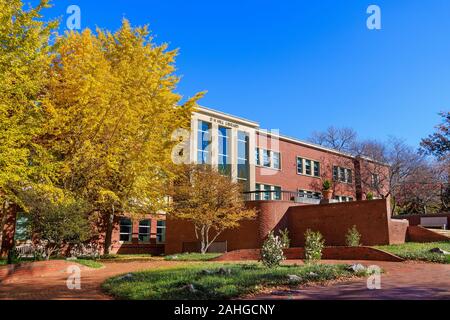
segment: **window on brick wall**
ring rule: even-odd
[[[281,153],[276,151],[268,150],[260,148],[256,148],[255,154],[256,160],[256,164],[267,168],[271,168],[279,170],[281,170]]]
[[[297,174],[305,175],[315,177],[319,177],[320,175],[320,162],[300,157],[297,157]]]
[[[347,196],[340,196],[338,195],[333,198],[339,202],[350,202],[354,200],[353,197]]]
[[[127,242],[131,242],[132,240],[132,224],[131,219],[127,218],[121,218],[120,221],[120,227],[119,225],[120,231],[120,241]]]
[[[150,240],[151,221],[148,219],[144,220],[141,220],[139,223],[139,233],[138,238],[139,236],[139,241],[144,242],[149,242]]]
[[[298,197],[304,198],[317,199],[321,199],[321,193],[319,192],[310,191],[306,190],[299,189],[298,192]]]
[[[157,230],[156,239],[157,243],[165,243],[166,235],[166,221],[164,220],[158,220],[157,223]]]
[[[334,166],[333,169],[333,180],[337,182],[349,183],[353,183],[352,170],[347,168],[336,166]]]

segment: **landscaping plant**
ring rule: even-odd
[[[315,232],[309,229],[305,232],[305,258],[306,262],[314,262],[321,259],[325,241],[322,236],[320,232]]]
[[[268,235],[262,246],[261,251],[261,260],[264,265],[269,268],[273,268],[279,266],[281,262],[285,259],[283,251],[283,243],[279,237],[274,235],[275,234],[271,231]]]
[[[283,249],[286,249],[290,247],[290,244],[289,231],[286,227],[284,230],[279,230],[279,233],[280,237],[283,247]]]
[[[347,246],[352,247],[360,246],[361,245],[360,241],[361,237],[361,235],[358,231],[355,224],[354,226],[353,224],[352,228],[349,228],[347,233],[346,236],[346,242]]]

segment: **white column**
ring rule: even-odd
[[[255,158],[256,138],[256,134],[254,130],[249,131],[249,188],[250,192],[255,190],[256,178],[256,167]]]
[[[231,175],[232,181],[236,182],[237,181],[237,177],[238,151],[238,145],[237,141],[238,135],[238,131],[235,127],[230,130],[230,151],[231,171]]]
[[[194,115],[193,114],[191,121],[190,143],[190,162],[193,163],[197,163],[198,158],[197,160],[198,139],[198,118]]]
[[[212,167],[217,168],[218,168],[218,124],[213,122],[211,126],[211,131],[212,129],[211,136],[211,163]]]

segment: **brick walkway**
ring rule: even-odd
[[[360,279],[334,284],[330,286],[320,286],[316,285],[289,291],[274,291],[253,297],[259,299],[450,299],[450,265],[406,262],[402,263],[389,262],[359,261],[365,265],[376,264],[385,270],[381,280],[382,290],[368,290],[366,286],[366,279]],[[105,263],[105,267],[100,269],[91,269],[81,266],[81,290],[70,290],[66,288],[67,267],[74,264],[66,261],[43,262],[29,263],[11,275],[5,277],[6,267],[0,267],[0,279],[4,279],[0,284],[0,299],[111,299],[100,291],[100,285],[105,279],[118,274],[147,269],[176,266],[186,263],[169,261],[126,262],[116,263],[111,262]],[[354,261],[325,261],[325,263],[349,263]],[[301,263],[301,261],[289,261],[289,263]]]
[[[371,290],[367,289],[367,279],[359,279],[337,283],[329,286],[324,286],[314,285],[307,287],[294,290],[284,290],[272,291],[267,294],[261,294],[251,298],[253,299],[297,299],[301,300],[305,299],[310,300],[352,300],[359,299],[370,300],[375,299],[380,300],[407,299],[415,300],[450,299],[450,264],[436,264],[416,262],[404,262],[400,263],[396,262],[358,261],[365,266],[377,265],[385,271],[381,275],[381,289],[377,290]],[[326,261],[326,263],[339,263],[344,261]]]
[[[102,293],[100,286],[103,281],[112,276],[124,273],[146,269],[153,269],[163,267],[171,267],[187,263],[160,260],[162,261],[114,262],[104,263],[105,267],[98,269],[93,269],[78,265],[81,270],[81,290],[69,290],[66,284],[66,280],[68,276],[67,268],[75,263],[72,262],[59,260],[49,261],[44,261],[24,264],[22,268],[10,275],[5,277],[5,267],[0,267],[0,280],[5,279],[0,282],[0,299],[25,299],[29,300],[66,299],[96,299],[100,300],[111,299],[109,296]]]

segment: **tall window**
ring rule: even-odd
[[[219,147],[218,154],[219,159],[218,160],[218,167],[220,172],[225,175],[231,175],[230,147],[230,129],[225,127],[219,126],[218,131],[218,143]]]
[[[256,165],[259,165],[257,166],[261,165],[260,156],[260,150],[261,149],[257,148],[255,150],[255,156],[256,160],[255,158]]]
[[[281,169],[281,164],[280,153],[278,152],[272,152],[273,164],[273,168],[277,169]]]
[[[256,154],[255,152],[256,160],[256,164],[264,167],[276,169],[280,170],[281,168],[281,153],[276,151],[268,150],[260,148],[256,148]]]
[[[334,181],[337,181],[347,183],[352,183],[353,181],[352,174],[352,170],[346,168],[335,166],[333,168],[333,177]]]
[[[377,188],[379,184],[379,178],[377,174],[372,174],[372,186],[373,188]]]
[[[132,240],[132,224],[131,219],[127,218],[121,218],[120,221],[120,241],[129,242],[133,241]]]
[[[263,156],[263,166],[266,167],[271,167],[270,150],[266,150],[264,149],[262,150]]]
[[[238,171],[237,176],[238,180],[245,181],[247,181],[249,177],[249,135],[245,132],[242,131],[238,131]]]
[[[157,232],[156,237],[157,243],[165,243],[166,233],[166,221],[164,220],[158,220],[157,223]]]
[[[261,195],[259,191],[261,190],[261,186],[260,184],[256,184],[255,187],[255,192],[256,190],[255,196],[255,200],[261,200]]]
[[[198,150],[197,155],[198,161],[197,159],[198,164],[211,164],[211,124],[205,121],[199,120],[198,123]]]
[[[297,157],[297,174],[308,175],[308,176],[319,177],[320,175],[320,163],[317,161],[306,159],[299,157]]]
[[[139,236],[139,241],[144,242],[149,242],[150,240],[150,229],[151,223],[150,225],[150,220],[146,219],[147,220],[141,220],[139,223],[139,233],[138,238]]]

